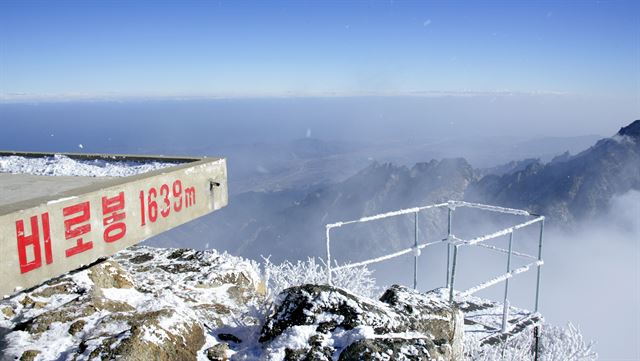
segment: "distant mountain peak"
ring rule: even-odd
[[[626,127],[622,127],[617,134],[622,136],[624,135],[636,138],[640,138],[640,120],[636,120],[633,122]]]
[[[540,214],[545,214],[549,219],[559,223],[572,223],[579,220],[597,217],[608,211],[613,196],[624,194],[631,190],[640,190],[640,120],[636,120],[619,131],[616,136],[599,140],[595,145],[573,157],[568,154],[555,158],[552,162],[545,164],[538,162],[530,164],[523,170],[501,176],[489,175],[472,184],[466,191],[467,200],[503,205],[510,207],[528,209]]]

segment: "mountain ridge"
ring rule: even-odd
[[[551,222],[569,224],[599,216],[608,209],[612,197],[634,190],[640,189],[640,120],[636,120],[611,137],[602,139],[588,149],[576,155],[547,163],[535,162],[529,165],[523,170],[501,176],[487,175],[472,185],[465,193],[465,197],[470,200],[526,209],[538,213],[547,215]]]
[[[300,259],[324,255],[324,224],[358,218],[388,211],[452,200],[465,200],[523,209],[545,215],[551,224],[572,226],[583,220],[606,214],[611,198],[633,189],[640,189],[640,142],[637,135],[640,121],[635,121],[611,137],[602,139],[586,150],[575,155],[565,153],[544,164],[539,158],[515,161],[493,169],[497,174],[486,174],[487,170],[475,169],[463,158],[448,158],[415,163],[412,167],[385,162],[373,162],[353,175],[335,183],[315,185],[304,188],[290,188],[267,192],[247,192],[233,197],[228,207],[212,216],[193,222],[191,228],[220,248],[249,258],[258,259],[263,255],[273,254],[282,259]],[[368,251],[373,249],[377,252],[399,248],[401,240],[412,239],[412,220],[401,218],[355,228],[353,232],[370,243],[366,245],[353,237],[344,241]],[[421,223],[432,234],[441,231],[446,221],[425,216]],[[158,245],[176,246],[171,240],[190,238],[182,234],[178,236],[170,232],[166,237],[154,240]],[[185,242],[178,246],[195,246]]]

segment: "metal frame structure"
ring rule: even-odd
[[[509,289],[509,279],[518,274],[528,271],[533,267],[537,268],[535,300],[534,312],[538,311],[539,301],[541,268],[544,264],[542,253],[544,226],[545,217],[523,210],[459,201],[447,201],[449,202],[406,209],[365,217],[355,220],[332,223],[325,226],[326,233],[327,279],[328,284],[332,285],[332,273],[341,270],[381,262],[413,252],[414,256],[414,264],[413,287],[417,289],[418,281],[418,259],[421,254],[421,250],[429,246],[442,243],[447,243],[447,256],[446,287],[449,291],[449,302],[453,303],[455,296],[462,297],[471,295],[481,290],[501,282],[505,282],[501,333],[507,332],[509,305],[508,295]],[[330,230],[351,224],[362,223],[408,214],[414,214],[414,246],[393,253],[359,262],[332,267]],[[454,292],[455,280],[459,249],[464,246],[474,246],[483,247],[493,251],[507,254],[506,273],[491,279],[461,292]],[[453,216],[456,209],[462,207],[478,209],[493,212],[533,218],[526,221],[493,233],[467,240],[456,237],[453,232],[452,225]],[[444,208],[448,209],[447,224],[447,237],[441,240],[423,243],[419,243],[419,234],[418,215],[422,210]],[[530,255],[513,250],[514,234],[516,230],[536,224],[540,224],[537,256]],[[509,244],[508,249],[504,249],[483,243],[489,240],[509,235]],[[511,264],[512,257],[519,257],[534,261],[513,270]]]

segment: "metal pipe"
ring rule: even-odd
[[[509,310],[508,292],[509,284],[509,277],[505,281],[504,299],[503,304],[502,330],[503,333],[505,333],[507,329],[507,321]],[[507,261],[507,273],[511,272],[510,266],[511,264],[512,249],[513,237],[513,232],[511,232],[509,238],[508,256]]]
[[[541,269],[541,265],[538,265],[537,273],[536,290],[535,303],[534,312],[538,312],[539,306],[539,293],[540,289]],[[542,260],[543,233],[544,231],[544,216],[540,224],[539,244],[538,247],[538,261]]]
[[[451,250],[451,246],[448,242],[447,244],[447,258],[446,277],[446,288],[449,288],[450,286],[450,266]]]
[[[450,288],[450,270],[451,248],[451,244],[447,242],[447,258],[446,279],[446,288]],[[452,226],[452,209],[448,207],[448,221],[447,236],[447,240],[450,240],[451,236]]]
[[[504,281],[509,278],[511,278],[514,276],[528,271],[531,267],[539,265],[544,264],[544,261],[535,261],[535,262],[528,264],[513,270],[512,271],[496,277],[466,290],[458,293],[459,296],[464,297],[475,293],[481,290],[489,287]]]
[[[485,204],[473,203],[462,201],[449,201],[448,204],[457,207],[462,207],[473,208],[505,214],[510,214],[524,216],[533,215],[529,212],[524,210],[509,208],[487,205]]]
[[[464,240],[465,243],[469,245],[474,245],[478,243],[506,235],[516,230],[526,227],[535,223],[540,222],[545,218],[543,217],[538,217],[538,218],[504,229],[490,234],[479,237],[474,238],[470,240]]]
[[[535,339],[534,348],[534,361],[538,361],[539,359],[539,326],[536,325],[534,328],[534,341]]]
[[[452,305],[453,303],[454,288],[455,274],[457,259],[458,249],[459,245],[455,245],[454,247],[453,258],[453,262],[452,266],[450,283],[449,292],[449,301]]]
[[[344,265],[340,266],[332,267],[332,271],[336,271],[340,270],[363,266],[388,260],[410,253],[416,248],[410,246],[409,248],[383,256],[355,263],[351,263]]]
[[[327,265],[327,281],[328,285],[332,285],[332,277],[331,262],[330,241],[330,227],[326,226],[326,235]]]
[[[481,243],[477,243],[471,246],[480,247],[481,247],[497,251],[503,253],[509,253],[508,249],[504,249],[490,245],[485,244]],[[534,256],[519,252],[513,250],[511,255],[529,259],[536,260],[538,259],[537,256]]]
[[[414,253],[414,284],[413,286],[414,290],[417,289],[418,279],[417,280],[418,266],[418,258],[420,254],[420,251],[418,247],[418,233],[419,229],[418,222],[418,212],[417,210],[414,214],[414,248],[415,246]]]
[[[372,221],[390,217],[398,216],[413,213],[419,211],[428,209],[444,207],[450,204],[448,203],[443,203],[439,204],[435,204],[426,206],[417,207],[384,213],[371,216],[363,217],[359,219],[328,224],[326,226],[333,228],[340,227],[351,224],[356,223],[360,223]]]

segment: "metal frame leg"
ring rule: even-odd
[[[454,288],[455,274],[457,261],[458,249],[459,245],[456,245],[452,247],[454,247],[453,258],[451,273],[449,292],[449,302],[453,305]]]
[[[332,285],[332,275],[331,262],[330,241],[330,228],[326,226],[326,237],[327,257],[327,281],[328,285]]]
[[[505,281],[504,297],[503,304],[503,308],[502,325],[501,329],[504,334],[507,330],[507,322],[509,311],[508,291],[509,287],[509,277]],[[513,235],[512,231],[509,236],[509,242],[507,264],[507,273],[511,272],[511,261],[512,251]]]
[[[451,272],[451,244],[447,243],[447,257],[446,280],[446,288],[450,288],[451,286],[450,282]],[[447,235],[447,239],[451,239],[452,229],[452,216],[453,210],[450,208],[448,208],[448,222]]]
[[[418,258],[420,254],[419,252],[420,252],[418,248],[418,239],[419,235],[418,234],[419,230],[418,221],[418,212],[414,212],[414,248],[415,246],[414,253],[414,275],[413,286],[414,290],[417,289],[418,281]]]
[[[540,289],[541,269],[541,265],[537,265],[537,270],[536,293],[535,299],[535,303],[534,312],[538,312],[539,308],[539,297]],[[544,217],[540,223],[539,245],[538,246],[538,261],[542,260],[543,233],[544,231]]]

